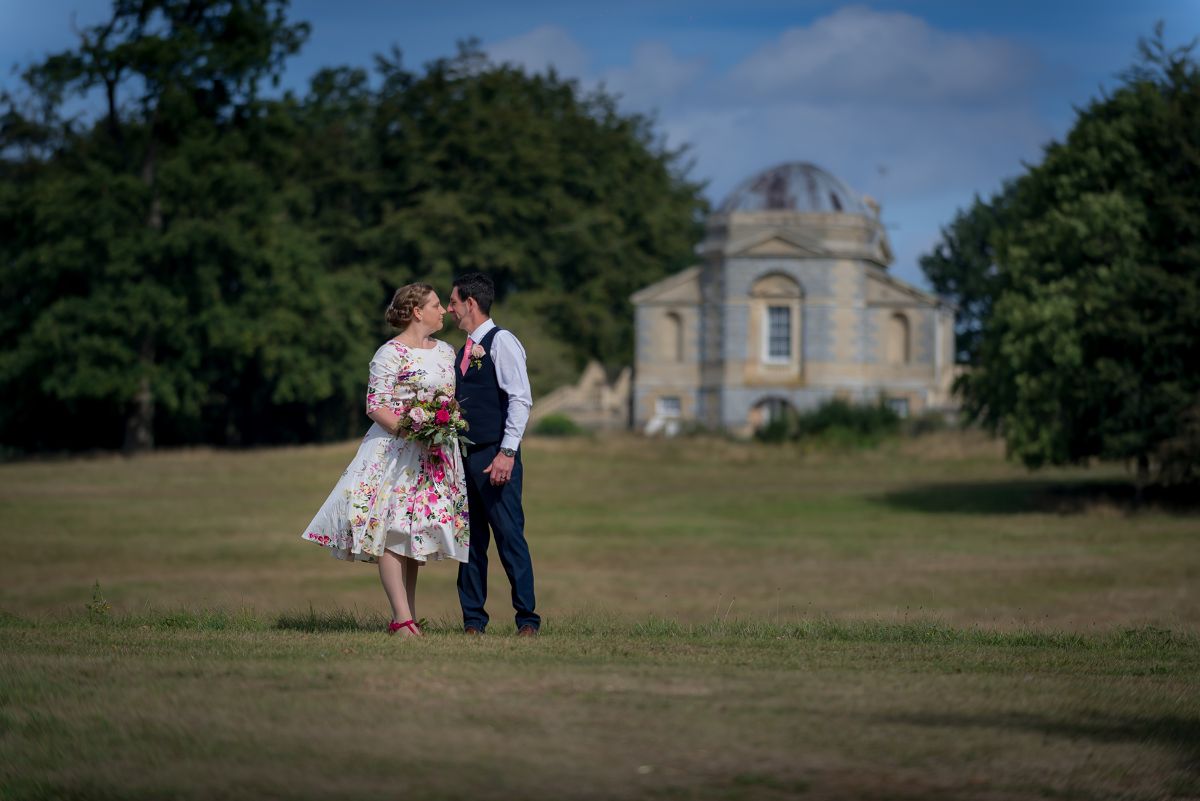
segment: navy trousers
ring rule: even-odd
[[[485,631],[489,618],[484,608],[487,592],[488,546],[493,534],[500,560],[511,586],[517,629],[527,625],[540,627],[540,617],[535,613],[534,580],[531,560],[524,534],[524,515],[521,500],[523,470],[520,452],[516,457],[510,481],[500,486],[491,485],[490,476],[483,473],[499,451],[499,443],[491,445],[473,446],[464,454],[470,529],[469,562],[460,565],[457,583],[465,627],[474,627]]]

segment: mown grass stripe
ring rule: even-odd
[[[811,641],[926,645],[965,645],[1004,648],[1042,648],[1072,650],[1151,649],[1200,652],[1200,635],[1151,626],[1082,633],[1029,630],[996,630],[977,627],[957,627],[931,620],[901,621],[815,619],[783,622],[734,619],[692,623],[662,618],[634,620],[594,616],[576,615],[560,620],[547,620],[542,629],[543,635],[572,638],[603,637],[624,637],[636,640],[703,640],[721,638],[748,641],[806,640]],[[254,631],[351,632],[379,633],[388,621],[378,613],[351,609],[287,611],[270,617],[248,610],[153,610],[138,614],[112,615],[99,621],[77,617],[24,617],[8,612],[0,612],[0,627],[40,628],[86,625],[119,629],[149,628],[200,631]],[[426,630],[436,633],[457,632],[456,622],[436,620],[426,622]]]

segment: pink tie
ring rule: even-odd
[[[465,376],[468,366],[470,358],[470,354],[474,344],[472,339],[468,337],[464,348],[463,355],[460,365],[460,373]]]

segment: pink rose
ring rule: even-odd
[[[428,418],[425,410],[419,407],[415,407],[408,412],[408,415],[414,425],[419,426],[424,425]]]
[[[450,422],[450,414],[447,409],[443,408],[436,412],[435,419],[439,425],[444,425]]]
[[[474,359],[479,359],[483,358],[486,354],[486,352],[482,346],[476,343],[472,348],[471,353],[471,357]]]

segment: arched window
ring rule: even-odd
[[[765,418],[767,423],[779,421],[784,419],[792,413],[792,408],[790,403],[786,399],[780,398],[769,398],[761,403],[765,413]]]
[[[786,304],[776,305],[772,304],[767,307],[767,322],[765,360],[773,362],[785,362],[790,361],[792,354],[792,307]]]
[[[789,275],[774,273],[758,279],[753,285],[750,292],[755,316],[758,321],[760,349],[759,362],[768,365],[796,365],[799,360],[800,336],[800,318],[803,292],[798,282]]]
[[[759,401],[750,409],[748,422],[753,429],[762,429],[774,423],[784,422],[795,415],[795,409],[787,399],[780,397],[768,397]]]
[[[907,316],[900,312],[895,312],[890,317],[888,322],[886,347],[887,351],[887,360],[889,364],[897,365],[908,364],[911,359],[911,347],[910,326]]]
[[[682,362],[684,358],[684,327],[681,315],[674,311],[666,313],[665,318],[666,323],[661,345],[663,355],[668,362]]]

